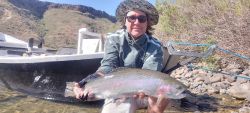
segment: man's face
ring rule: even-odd
[[[136,39],[140,36],[146,32],[147,28],[147,23],[148,25],[147,18],[147,17],[145,13],[140,11],[129,11],[126,16],[125,19],[126,17],[125,21],[126,19],[125,25],[127,29],[127,30],[132,37]]]

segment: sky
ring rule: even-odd
[[[39,0],[41,1],[45,1],[57,3],[71,4],[76,5],[83,5],[87,6],[92,7],[97,10],[105,11],[107,13],[113,16],[115,15],[115,11],[120,2],[124,0]],[[155,4],[155,0],[147,0],[154,5]]]

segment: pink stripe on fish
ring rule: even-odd
[[[157,89],[156,94],[158,95],[167,93],[168,92],[172,89],[171,88],[169,85],[162,85],[158,88]]]

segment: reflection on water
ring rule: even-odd
[[[103,102],[102,101],[96,102],[91,102],[86,103],[80,102],[73,102],[63,97],[62,96],[67,80],[72,81],[76,80],[80,80],[80,78],[72,78],[72,74],[60,75],[47,72],[45,74],[43,71],[39,72],[36,71],[32,73],[22,72],[14,72],[10,70],[0,71],[0,113],[100,113]],[[213,95],[214,96],[206,95],[195,95],[190,99],[184,99],[171,102],[165,113],[181,113],[185,112],[188,113],[192,113],[198,111],[204,113],[228,113],[237,111],[244,103],[244,101],[235,100],[229,96]],[[61,102],[55,102],[41,99],[30,96],[24,95],[27,94],[35,96],[42,98],[50,98],[55,101],[61,101]],[[138,113],[145,113],[146,110],[138,110]],[[18,90],[24,93],[16,92],[8,89]],[[68,103],[61,103],[66,100]],[[3,76],[7,74],[9,76]],[[69,103],[68,101],[70,101],[73,103]],[[9,87],[9,89],[6,88]]]
[[[85,104],[81,103],[61,103],[44,100],[36,98],[29,96],[24,95],[24,94],[9,90],[0,86],[0,112],[3,113],[99,113],[101,108],[102,102],[98,102]]]
[[[9,89],[10,89],[24,93],[36,97],[48,99],[58,101],[71,102],[76,101],[76,99],[70,98],[65,98],[64,95],[64,91],[66,86],[66,82],[70,82],[77,81],[81,80],[82,76],[78,76],[73,74],[60,74],[47,71],[46,71],[42,69],[30,71],[22,71],[16,70],[18,71],[13,71],[9,69],[3,70],[0,69],[0,83]]]
[[[68,103],[54,102],[37,98],[32,97],[15,91],[11,91],[0,85],[0,113],[100,113],[103,102],[102,101],[89,103]],[[206,106],[210,104],[209,102],[199,105],[200,109],[201,112],[205,112],[209,113],[213,112],[220,113],[229,113],[238,110],[243,101],[240,101],[232,100],[232,98],[227,98],[221,97],[219,104],[220,104],[217,109],[218,110],[214,111],[211,109],[206,110],[202,110],[210,107]],[[183,112],[192,113],[196,111],[191,109],[196,108],[190,103],[181,102],[185,105],[180,105],[175,103],[171,103],[170,106],[165,112],[166,113],[181,113]],[[147,110],[140,110],[136,113],[143,113]]]

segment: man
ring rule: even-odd
[[[116,16],[118,20],[122,25],[122,29],[108,35],[105,44],[105,52],[104,57],[98,70],[93,74],[88,76],[80,82],[75,84],[74,91],[77,99],[86,99],[86,97],[91,98],[91,94],[81,89],[87,82],[98,77],[103,76],[111,71],[115,68],[122,67],[138,68],[147,69],[158,71],[161,71],[163,67],[163,51],[160,43],[156,39],[151,36],[153,30],[152,26],[158,23],[159,16],[157,11],[155,7],[146,0],[126,0],[121,2],[116,11]],[[148,112],[153,113],[159,113],[163,112],[166,107],[168,102],[167,99],[159,99],[152,97],[143,98],[145,95],[142,93],[138,93],[135,97],[127,98],[119,104],[116,102],[122,99],[106,99],[103,108],[102,113],[134,113],[136,109],[148,107]],[[136,98],[139,96],[141,98]]]

